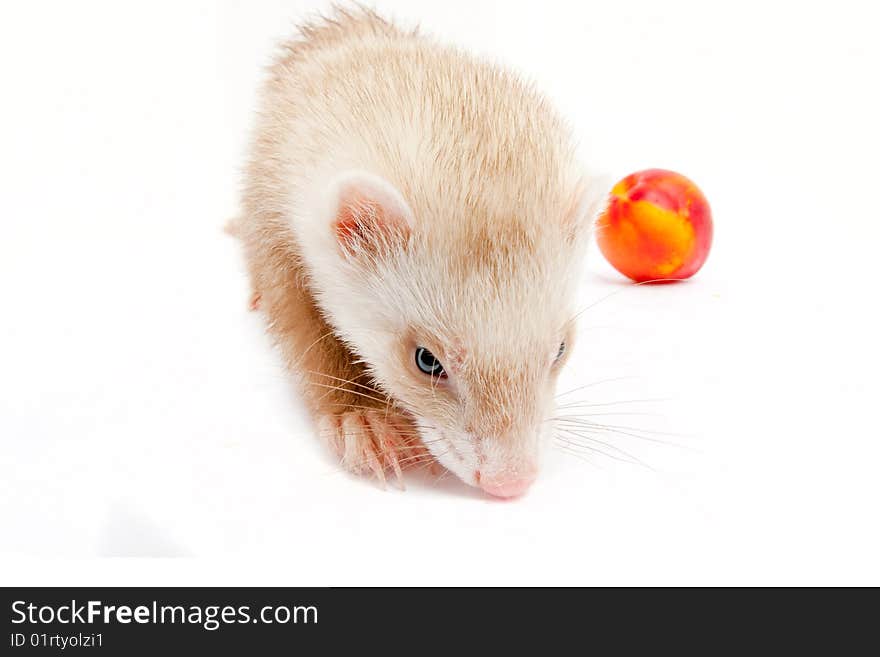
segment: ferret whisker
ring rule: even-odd
[[[613,411],[609,412],[585,413],[580,416],[585,417],[594,417],[617,416],[621,416],[625,417],[632,416],[657,417],[665,417],[665,415],[657,412],[637,411],[631,412],[619,411]]]
[[[351,404],[343,402],[333,402],[327,405],[331,406],[356,410],[362,410],[366,411],[379,412],[381,411],[386,413],[386,418],[391,413],[397,414],[393,402],[383,406],[372,406],[357,404]]]
[[[322,341],[328,337],[332,336],[336,333],[332,330],[331,330],[321,336],[309,345],[302,354],[300,354],[295,363],[290,369],[294,370],[299,368],[307,355],[308,355],[312,348]]]
[[[562,428],[557,430],[558,433],[564,433],[571,438],[583,439],[598,444],[602,445],[634,460],[638,460],[634,455],[630,454],[616,446],[608,442],[600,440],[593,435],[584,431],[583,429]]]
[[[596,407],[613,406],[622,404],[639,403],[660,403],[674,401],[670,398],[641,398],[643,399],[620,400],[605,402],[574,402],[558,405],[557,408],[562,409],[589,408]]]
[[[608,458],[613,460],[631,465],[638,465],[638,464],[628,459],[622,458],[605,452],[597,448],[591,446],[579,444],[565,439],[561,437],[557,437],[556,439],[558,443],[562,443],[565,447],[573,452],[580,453],[584,453],[582,450]]]
[[[430,454],[426,453],[420,453],[398,459],[398,465],[402,468],[408,468],[423,462],[421,461],[429,462],[434,460]],[[350,461],[346,463],[347,467],[358,469],[367,468],[372,462],[372,458],[367,458],[357,461]],[[332,473],[343,473],[347,472],[344,468],[340,470],[333,469]],[[390,464],[383,464],[383,470],[387,472],[390,468]],[[376,454],[377,459],[380,456],[384,457],[384,454]]]
[[[647,436],[640,435],[636,433],[615,428],[611,428],[594,425],[577,425],[591,431],[597,431],[610,434],[638,439],[644,441],[669,446],[688,451],[695,452],[699,452],[699,450],[691,446]],[[640,431],[638,428],[632,431]]]
[[[587,429],[601,429],[609,431],[629,431],[637,433],[664,435],[668,435],[664,432],[661,432],[639,427],[634,427],[615,425],[607,425],[582,419],[560,418],[554,418],[553,422],[560,426],[577,427]]]
[[[573,446],[578,446],[594,450],[613,458],[633,463],[638,463],[639,461],[636,457],[608,443],[593,439],[588,436],[581,434],[569,432],[557,432],[556,437],[559,440],[563,440]],[[608,448],[620,454],[620,456],[616,456],[609,454],[594,445],[586,444],[580,441],[588,441]]]
[[[599,428],[611,430],[622,430],[633,431],[648,434],[678,438],[691,438],[695,437],[675,432],[663,431],[639,427],[625,425],[601,423],[582,418],[581,416],[556,416],[550,418],[549,421],[582,425],[592,428]]]
[[[313,370],[308,370],[309,373],[315,375],[320,376],[340,382],[342,384],[350,384],[377,394],[383,394],[381,391],[373,387],[358,383],[354,380],[334,376]],[[365,375],[366,373],[359,375],[361,376]]]
[[[560,451],[579,459],[598,469],[605,471],[606,469],[592,461],[587,456],[576,451],[564,445],[560,444],[555,444],[554,447]]]
[[[329,389],[328,393],[323,396],[330,394],[330,391],[336,391],[356,395],[383,404],[387,404],[389,400],[376,397],[360,392],[344,388],[340,386],[336,386],[317,382],[311,382],[310,385],[321,387]],[[324,400],[322,396],[318,401]]]
[[[438,463],[437,459],[441,458],[447,454],[449,450],[444,450],[446,451],[440,452],[436,457],[432,454],[428,454],[424,460],[426,462],[420,467],[425,467],[433,463]]]
[[[584,389],[596,386],[601,384],[625,380],[639,378],[636,376],[623,376],[619,377],[616,377],[604,379],[592,382],[588,384],[579,386],[564,392],[555,395],[555,398],[565,396]]]
[[[568,430],[564,430],[569,436],[583,440],[587,440],[594,443],[602,445],[626,457],[632,463],[637,464],[650,470],[655,472],[654,468],[632,454],[607,442],[599,440],[587,434],[577,432]]]
[[[398,436],[406,438],[413,438],[417,439],[424,444],[429,444],[434,441],[421,441],[421,434],[417,429],[409,430],[394,429],[393,433]],[[347,404],[334,404],[334,406],[338,406],[349,409],[353,408],[362,409],[369,411],[375,411],[375,408],[366,406],[354,406]]]
[[[402,467],[417,464],[421,462],[433,460],[425,455],[421,454],[417,454],[410,457],[406,457],[398,460],[398,464]]]
[[[434,479],[433,484],[436,486],[449,476],[451,475],[451,471],[445,468],[444,468],[442,472]]]
[[[581,315],[591,309],[603,302],[626,291],[630,291],[635,288],[644,285],[655,283],[682,281],[687,279],[675,278],[659,278],[630,284],[623,288],[609,293],[602,297],[596,301],[591,303],[576,313],[569,321],[573,321]]]

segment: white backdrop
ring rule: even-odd
[[[639,437],[608,433],[608,456],[552,453],[541,479],[521,501],[497,502],[448,478],[409,477],[407,492],[381,491],[372,482],[342,474],[314,437],[255,315],[246,312],[247,290],[240,253],[220,227],[236,210],[238,175],[262,67],[295,21],[327,4],[310,2],[9,3],[0,8],[0,290],[0,584],[880,584],[878,522],[877,324],[878,182],[878,16],[871,3],[743,2],[724,8],[704,2],[378,2],[381,12],[510,65],[536,80],[576,126],[587,164],[616,178],[653,165],[678,170],[697,181],[714,207],[715,247],[704,270],[687,285],[631,288],[592,251],[584,287],[582,337],[559,390],[597,383],[570,396],[602,405],[603,420]]]

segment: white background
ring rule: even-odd
[[[583,336],[559,390],[604,381],[566,397],[609,406],[591,407],[608,424],[638,428],[643,439],[608,432],[605,455],[574,456],[555,449],[534,490],[518,502],[497,502],[448,478],[412,475],[406,492],[379,490],[372,482],[342,474],[316,440],[255,314],[246,312],[247,288],[239,250],[220,228],[236,211],[239,174],[260,76],[277,40],[290,34],[294,22],[325,3],[297,2],[5,3],[0,11],[0,545],[0,584],[880,584],[877,305],[878,212],[879,18],[871,2],[562,2],[379,2],[383,13],[512,66],[537,81],[571,120],[583,144],[585,163],[616,178],[651,165],[679,170],[698,182],[714,206],[715,247],[705,268],[687,285],[631,288],[592,251],[584,288]]]

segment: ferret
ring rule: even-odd
[[[499,498],[523,495],[538,475],[543,447],[551,435],[555,383],[574,342],[574,300],[583,254],[599,195],[577,160],[572,131],[543,96],[513,73],[386,21],[369,10],[340,11],[302,27],[269,68],[245,172],[241,212],[230,228],[243,244],[252,289],[251,306],[261,312],[287,366],[301,384],[302,394],[318,431],[348,470],[375,474],[384,485],[386,474],[418,463],[437,462],[465,482]]]

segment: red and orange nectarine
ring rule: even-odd
[[[713,226],[709,203],[696,185],[683,175],[662,169],[649,169],[629,175],[614,186],[607,207],[597,220],[597,242],[603,254],[619,272],[638,282],[687,278],[695,274],[705,262],[712,244]]]

